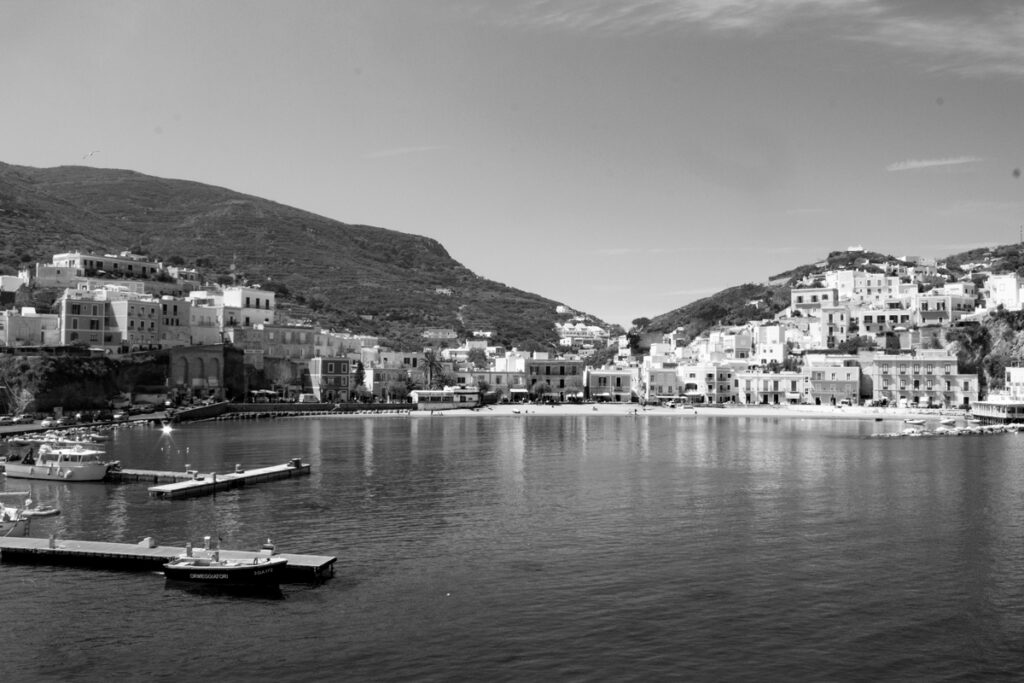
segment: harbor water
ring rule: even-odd
[[[150,426],[113,432],[106,448],[125,468],[215,471],[280,464],[296,456],[313,465],[311,475],[185,500],[155,500],[143,484],[2,481],[0,487],[61,508],[61,515],[33,520],[32,536],[135,543],[148,536],[171,546],[212,536],[226,548],[255,549],[269,537],[285,552],[338,556],[335,577],[320,585],[285,584],[279,597],[201,594],[166,585],[160,574],[0,563],[0,624],[7,636],[0,655],[0,674],[5,681],[134,680],[548,680],[1019,680],[1024,678],[1024,434],[872,439],[871,434],[900,431],[898,422],[756,417],[577,415],[458,416],[450,414],[212,422],[179,426],[169,433]]]

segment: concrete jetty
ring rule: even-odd
[[[149,487],[150,496],[170,499],[213,494],[217,492],[256,483],[310,474],[311,468],[309,464],[303,464],[299,458],[294,458],[285,464],[246,470],[238,466],[234,472],[201,474],[193,471],[186,472],[184,478],[175,480],[170,483]],[[134,480],[142,480],[144,476],[152,475],[157,477],[169,474],[143,471],[133,471]]]
[[[0,559],[4,562],[16,562],[55,565],[87,566],[119,570],[148,571],[159,571],[166,562],[177,557],[185,552],[185,547],[159,546],[151,539],[145,539],[138,544],[134,544],[22,537],[0,537]],[[276,554],[288,559],[285,580],[289,582],[317,582],[333,576],[336,557],[285,553]],[[221,550],[219,555],[224,559],[251,561],[260,555],[258,551]]]

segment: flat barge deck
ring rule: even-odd
[[[56,565],[88,566],[108,569],[138,571],[160,571],[164,563],[184,553],[186,548],[171,546],[159,546],[147,539],[138,544],[72,540],[54,540],[43,538],[19,537],[0,537],[0,559],[4,562],[14,562]],[[295,583],[315,583],[333,576],[337,557],[286,553],[276,553],[288,559],[285,581]],[[224,559],[251,561],[261,554],[256,551],[228,550],[220,549],[220,556]]]

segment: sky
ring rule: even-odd
[[[324,0],[125,0],[0,0],[0,162],[38,167],[85,165],[198,181],[266,198],[345,222],[371,225],[434,238],[475,274],[550,298],[627,328],[638,317],[654,317],[731,286],[757,281],[855,245],[893,255],[939,256],[1019,241],[1024,217],[1024,4],[1017,0]]]

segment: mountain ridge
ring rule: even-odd
[[[451,257],[444,245],[431,238],[368,225],[349,224],[269,200],[194,181],[162,178],[127,170],[66,166],[45,169],[0,163],[0,263],[13,269],[35,261],[48,262],[53,253],[72,251],[132,251],[175,264],[192,265],[223,280],[230,279],[275,290],[282,301],[292,298],[297,316],[315,319],[323,326],[380,336],[387,342],[410,348],[422,346],[421,331],[426,328],[451,328],[464,337],[476,330],[494,330],[497,342],[522,348],[546,348],[558,341],[554,325],[572,316],[555,312],[563,303],[480,277]],[[600,319],[584,314],[588,320],[611,328]]]

